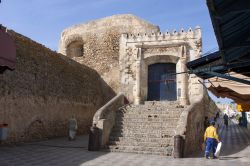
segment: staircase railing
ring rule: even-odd
[[[121,107],[128,103],[128,101],[124,95],[125,94],[119,93],[107,103],[98,110],[95,114],[93,118],[93,126],[95,126],[99,129],[99,133],[100,143],[101,148],[105,148],[108,144],[111,131],[115,123],[115,111],[116,111]]]

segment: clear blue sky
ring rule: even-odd
[[[217,43],[214,34],[205,0],[2,0],[0,7],[0,22],[4,25],[41,43],[54,50],[57,50],[58,43],[60,34],[65,28],[75,24],[83,23],[87,21],[112,15],[130,13],[138,16],[152,23],[160,26],[161,31],[172,30],[180,30],[182,27],[187,30],[190,27],[194,28],[197,25],[201,26],[203,35],[203,48],[205,52],[214,48],[217,47]]]
[[[198,25],[202,28],[203,46],[203,51],[204,53],[212,49],[217,48],[217,43],[212,26],[205,0],[3,0],[0,4],[0,23],[17,32],[29,37],[34,40],[45,45],[53,50],[57,50],[60,34],[65,28],[75,24],[83,23],[95,19],[117,14],[123,14],[130,13],[142,18],[156,25],[159,25],[162,32],[169,30],[171,31],[175,29],[179,30],[183,27],[186,31],[189,27],[193,28]]]

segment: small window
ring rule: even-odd
[[[67,46],[67,52],[66,52],[68,57],[72,58],[75,57],[82,57],[84,53],[84,46],[82,42],[80,41],[75,41],[71,43]]]

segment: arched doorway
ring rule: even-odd
[[[157,63],[148,66],[148,100],[151,101],[155,100],[156,101],[161,101],[165,100],[169,101],[173,101],[177,100],[176,80],[176,75],[171,73],[176,73],[176,64],[172,63]]]

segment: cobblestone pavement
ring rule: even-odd
[[[198,166],[250,166],[250,130],[240,127],[232,122],[231,122],[227,130],[222,124],[219,128],[219,131],[223,145],[221,156],[219,160],[205,159],[200,154],[200,157],[187,158],[183,159],[174,159],[170,157],[150,155],[145,155],[129,153],[119,153],[97,152],[91,152],[87,151],[88,136],[79,136],[76,141],[69,141],[65,138],[60,138],[39,142],[16,145],[0,146],[0,166],[96,166],[100,165],[105,166],[113,166],[111,165],[121,166],[177,166],[181,165]]]

